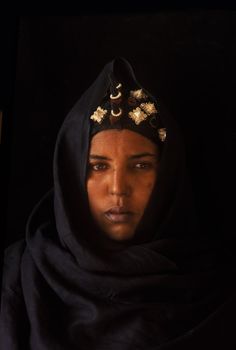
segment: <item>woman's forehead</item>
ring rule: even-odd
[[[102,131],[94,135],[91,141],[90,154],[96,152],[102,152],[107,154],[112,153],[115,151],[119,153],[119,151],[127,154],[132,153],[137,153],[135,152],[142,153],[149,152],[157,154],[157,146],[152,141],[140,134],[130,130],[126,129],[114,129]]]

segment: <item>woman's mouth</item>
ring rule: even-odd
[[[134,213],[130,211],[123,207],[114,207],[105,212],[105,216],[110,222],[118,224],[119,223],[125,223],[129,222]]]

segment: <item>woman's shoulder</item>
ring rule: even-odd
[[[8,261],[8,260],[20,258],[25,248],[26,244],[25,239],[21,239],[13,243],[7,247],[6,248],[4,252],[4,261]]]
[[[25,301],[23,295],[21,280],[21,265],[22,257],[24,253],[26,245],[25,240],[22,239],[9,246],[5,249],[3,269],[3,274],[1,294],[0,330],[0,349],[13,349],[28,348],[26,344],[22,345],[26,338],[26,332],[28,332],[28,322]]]
[[[19,292],[20,286],[20,281],[21,261],[26,245],[25,241],[26,240],[22,239],[12,244],[5,249],[4,256],[3,268],[2,285],[2,292],[11,292],[15,293]]]

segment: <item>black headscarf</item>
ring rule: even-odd
[[[21,245],[14,257],[14,248],[9,249],[8,257],[10,273],[5,277],[3,302],[9,303],[8,291],[14,289],[15,280],[12,262],[18,260],[18,298],[22,299],[20,310],[25,327],[14,324],[14,310],[10,307],[3,307],[1,341],[7,350],[30,348],[36,350],[48,349],[115,350],[142,349],[191,349],[208,348],[221,349],[228,344],[227,349],[234,349],[230,331],[230,310],[235,306],[233,269],[233,258],[227,253],[227,247],[218,240],[213,240],[197,223],[189,181],[187,176],[183,143],[179,130],[174,120],[159,101],[161,124],[167,131],[167,137],[163,145],[158,180],[136,237],[127,244],[112,242],[104,245],[90,215],[86,187],[87,161],[92,131],[91,116],[102,101],[110,86],[110,75],[114,73],[115,66],[120,65],[129,73],[137,86],[142,87],[136,80],[132,68],[125,59],[116,59],[106,65],[91,87],[83,94],[65,120],[59,133],[56,145],[54,161],[54,188],[41,201],[33,211],[27,226],[26,244]],[[18,347],[20,340],[25,347]]]

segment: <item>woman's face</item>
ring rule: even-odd
[[[92,139],[90,148],[89,157],[87,184],[87,189],[90,208],[93,218],[100,229],[111,239],[119,241],[131,239],[134,235],[137,227],[143,215],[156,181],[158,164],[158,150],[156,145],[144,136],[129,130],[124,129],[122,130],[108,130],[97,133]]]

